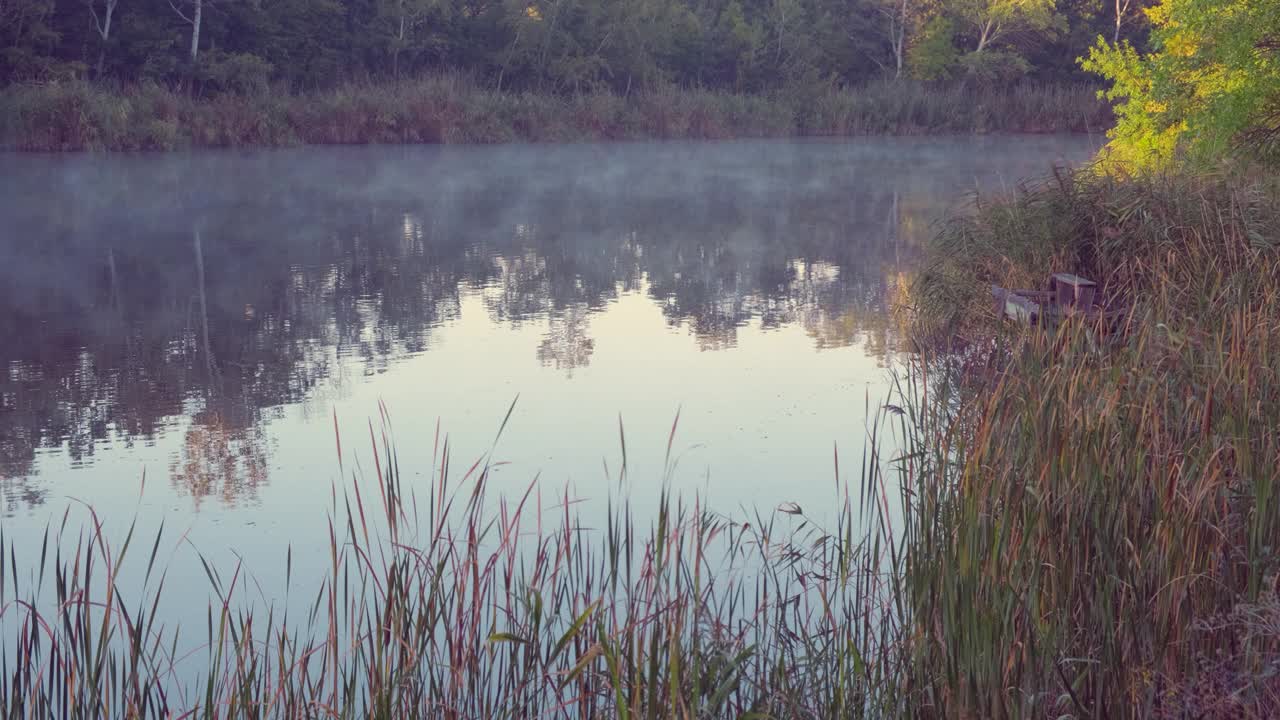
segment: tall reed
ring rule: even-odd
[[[118,548],[111,547],[95,514],[89,513],[90,529],[75,546],[64,547],[48,532],[38,557],[19,571],[17,540],[0,537],[5,581],[0,583],[0,626],[7,640],[0,658],[0,711],[7,717],[635,717],[855,717],[892,707],[891,680],[902,671],[891,648],[898,626],[889,607],[870,601],[882,591],[881,542],[865,545],[870,527],[887,528],[883,479],[868,469],[859,485],[845,486],[829,532],[820,530],[797,506],[734,521],[663,491],[652,525],[641,527],[627,500],[611,500],[601,528],[576,515],[567,496],[554,508],[533,483],[522,497],[489,496],[490,461],[480,460],[459,477],[452,469],[448,442],[437,443],[436,473],[423,487],[403,480],[385,424],[371,451],[377,482],[367,484],[347,467],[348,488],[334,495],[335,512],[328,520],[330,568],[302,615],[278,605],[253,610],[242,568],[217,568],[202,558],[212,593],[205,635],[195,648],[206,671],[188,683],[192,637],[156,616],[166,582],[156,556],[166,537],[136,538],[132,528]],[[125,562],[145,562],[145,591],[121,586],[117,578]],[[792,534],[778,521],[790,514],[799,525]],[[45,598],[43,582],[53,582],[53,598]],[[294,583],[291,561],[285,567],[286,584]],[[626,485],[625,443],[620,483]]]
[[[1280,476],[1280,439],[1273,428],[1280,413],[1280,207],[1272,178],[1130,177],[1065,173],[951,223],[934,242],[934,263],[916,286],[916,298],[935,331],[959,332],[964,350],[951,363],[956,398],[943,440],[953,461],[920,488],[919,508],[932,508],[936,518],[910,523],[931,533],[907,544],[907,553],[919,553],[907,577],[924,643],[936,650],[917,654],[917,675],[927,680],[934,702],[961,716],[1038,717],[1064,712],[1077,717],[1269,717],[1280,711],[1280,607],[1275,596],[1280,527],[1275,488]],[[987,282],[1014,287],[1040,286],[1052,271],[1071,271],[1096,279],[1112,308],[1128,308],[1116,332],[1071,321],[1055,331],[1010,329],[993,316]]]
[[[78,83],[0,89],[0,148],[43,151],[82,150],[166,150],[188,147],[268,146],[304,144],[477,143],[643,139],[700,139],[891,134],[1019,132],[1099,132],[1110,124],[1110,108],[1091,87],[1023,85],[1007,88],[938,87],[906,82],[839,89],[823,85],[767,95],[738,94],[690,88],[658,87],[621,96],[603,93],[570,96],[493,91],[463,76],[448,74],[382,84],[349,84],[326,90],[302,93],[279,91],[194,97],[151,84],[121,89]]]

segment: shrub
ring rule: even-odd
[[[256,55],[249,53],[228,53],[217,51],[209,51],[201,62],[198,75],[208,90],[221,93],[255,94],[265,92],[268,86],[268,82],[274,69],[272,64]]]

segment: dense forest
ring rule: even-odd
[[[572,93],[609,91],[622,94],[663,84],[754,93],[810,85],[856,85],[883,78],[960,79],[1005,83],[1024,77],[1051,82],[1085,79],[1078,61],[1100,37],[1144,47],[1148,28],[1142,0],[273,0],[0,0],[0,85],[86,78],[128,84],[153,82],[201,93],[251,92],[274,86],[307,92],[347,81],[380,80],[443,70],[464,71],[492,89]]]

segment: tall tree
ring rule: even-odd
[[[1114,0],[1114,30],[1112,42],[1118,44],[1120,40],[1121,30],[1122,26],[1129,16],[1130,9],[1133,5],[1133,0]]]
[[[905,64],[908,34],[908,27],[912,20],[912,14],[913,8],[911,0],[877,0],[875,6],[878,13],[882,16],[893,62],[893,74],[895,79],[901,78]]]
[[[100,46],[95,69],[95,76],[101,77],[104,71],[105,56],[110,37],[113,20],[119,0],[84,0],[92,16],[94,28],[100,39]],[[103,7],[99,13],[99,4]]]
[[[1082,65],[1113,82],[1107,96],[1118,101],[1116,126],[1109,132],[1113,160],[1139,167],[1163,166],[1182,153],[1194,161],[1219,157],[1236,147],[1247,146],[1262,154],[1280,158],[1280,3],[1255,0],[1164,0],[1147,12],[1153,23],[1152,52],[1142,55],[1127,41],[1111,46],[1101,38]]]
[[[981,53],[1009,35],[1015,33],[1041,33],[1052,28],[1058,21],[1055,11],[1056,0],[958,0],[948,5],[963,29],[972,35],[976,43],[973,52]]]
[[[193,64],[198,60],[200,38],[205,0],[177,0],[177,4],[172,0],[168,0],[170,7],[182,20],[191,26],[189,52],[189,58]],[[186,6],[185,12],[182,6]]]
[[[48,73],[55,62],[46,52],[56,44],[58,34],[51,24],[54,8],[53,0],[0,0],[0,77],[7,76],[13,79],[27,79],[38,78]]]
[[[856,85],[875,76],[944,78],[963,68],[992,80],[1010,79],[1035,66],[1042,79],[1073,79],[1082,72],[1075,61],[1099,35],[1145,45],[1145,32],[1138,31],[1143,6],[1155,0],[997,0],[279,0],[226,3],[218,0],[23,0],[0,0],[0,83],[88,73],[125,80],[185,81],[198,63],[204,92],[253,92],[270,81],[314,89],[348,77],[402,77],[435,65],[465,70],[484,83],[506,90],[584,91],[610,89],[621,94],[666,83],[721,89],[818,93],[832,82]],[[1067,17],[1067,32],[1056,32]]]
[[[418,28],[427,22],[428,15],[436,6],[436,0],[389,0],[385,4],[383,13],[390,26],[388,41],[391,49],[392,73],[394,77],[400,77],[401,65],[400,61],[403,53],[414,45]]]

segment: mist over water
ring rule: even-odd
[[[386,405],[404,477],[427,483],[438,446],[447,433],[457,466],[466,467],[489,448],[511,401],[518,400],[495,455],[497,491],[522,492],[534,478],[575,498],[603,499],[620,462],[620,417],[637,503],[655,494],[673,418],[679,409],[677,490],[702,493],[724,509],[790,501],[818,503],[831,492],[835,444],[854,456],[862,445],[865,413],[885,396],[888,369],[906,348],[892,314],[934,221],[977,189],[999,192],[1058,163],[1083,164],[1097,143],[1078,136],[478,147],[361,147],[152,155],[0,156],[0,507],[10,532],[35,532],[76,498],[111,514],[172,518],[207,546],[266,552],[319,532],[338,476],[335,417],[348,463],[370,463],[369,422]]]

